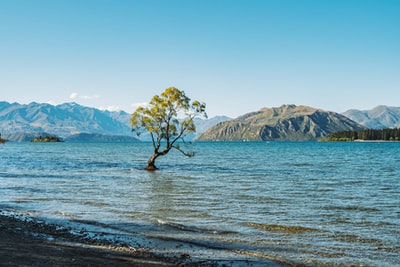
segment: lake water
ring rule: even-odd
[[[49,143],[8,143],[0,146],[0,209],[25,211],[32,216],[63,222],[80,223],[86,227],[102,227],[101,231],[110,235],[123,235],[129,242],[129,235],[141,233],[162,240],[173,240],[201,247],[207,247],[223,251],[233,251],[261,259],[270,257],[311,266],[400,266],[400,143],[328,143],[306,142],[212,142],[206,143],[194,143],[192,147],[197,153],[195,157],[187,158],[177,152],[171,153],[156,162],[160,170],[156,172],[147,172],[142,170],[152,152],[151,143],[107,144]]]

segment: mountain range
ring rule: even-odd
[[[17,132],[47,132],[64,138],[70,135],[83,132],[113,135],[128,135],[132,132],[128,123],[130,118],[129,114],[125,112],[116,112],[104,111],[79,105],[75,103],[67,103],[59,105],[41,104],[33,102],[27,105],[23,105],[15,103],[0,102],[0,131],[5,135]]]
[[[327,135],[335,131],[348,130],[356,130],[364,128],[387,128],[400,127],[400,107],[379,106],[373,109],[364,111],[352,109],[341,114],[305,106],[284,105],[276,108],[264,108],[258,111],[245,114],[234,119],[224,116],[218,116],[206,120],[196,119],[195,123],[197,131],[196,135],[187,136],[189,141],[193,139],[200,140],[314,140]],[[75,142],[83,141],[112,142],[135,141],[130,125],[131,114],[123,111],[114,112],[83,106],[76,103],[67,103],[56,105],[36,103],[24,104],[0,102],[0,135],[11,141],[25,141],[48,134],[56,135],[68,141]],[[143,135],[140,140],[149,140],[149,136]]]
[[[355,121],[369,128],[373,129],[392,128],[400,128],[400,107],[393,107],[381,105],[369,110],[360,110],[352,109],[347,111],[342,114]]]
[[[130,120],[131,114],[123,111],[113,111],[101,110],[94,108],[82,106],[74,102],[55,105],[40,103],[21,104],[17,103],[0,102],[0,132],[2,136],[11,141],[28,141],[34,138],[50,134],[58,136],[68,141],[100,141],[105,142],[114,141],[118,142],[135,139],[131,131]],[[195,122],[198,135],[215,124],[222,121],[231,119],[224,116],[218,116],[206,120],[198,119]],[[150,140],[144,134],[141,140]],[[187,139],[194,139],[194,135]]]
[[[220,123],[209,129],[197,138],[197,140],[204,141],[218,140],[225,141],[233,141],[238,140],[255,141],[278,140],[284,141],[289,140],[315,140],[337,131],[354,130],[360,130],[365,128],[365,127],[338,113],[327,111],[306,106],[286,105],[275,108],[264,108],[256,112],[249,113],[232,120]]]

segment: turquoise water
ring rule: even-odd
[[[227,249],[260,258],[271,257],[312,266],[400,266],[400,143],[377,143],[249,142],[194,143],[192,147],[198,154],[191,159],[174,152],[156,162],[160,170],[156,172],[147,172],[142,170],[152,150],[149,143],[115,144],[36,143],[9,143],[0,146],[0,207],[28,211],[32,215],[51,220],[55,219],[97,225],[107,228],[120,230],[126,234],[139,232],[165,240],[173,239],[205,247]]]

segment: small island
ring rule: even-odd
[[[42,137],[42,136],[35,138],[30,142],[32,142],[36,143],[37,142],[63,142],[63,140],[56,136],[49,135],[51,136],[46,136]]]

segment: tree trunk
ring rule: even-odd
[[[159,169],[155,166],[155,162],[156,158],[160,155],[156,153],[157,154],[153,154],[153,156],[148,160],[147,167],[144,169],[148,171],[154,171]]]

